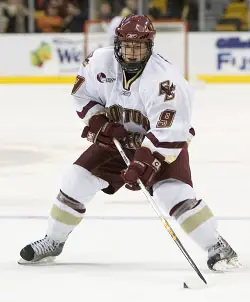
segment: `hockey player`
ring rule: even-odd
[[[139,190],[136,180],[140,178],[144,184],[152,193],[164,217],[169,215],[176,219],[183,230],[203,249],[208,253],[207,265],[212,270],[222,271],[238,267],[238,259],[236,253],[217,231],[216,219],[205,201],[197,199],[192,183],[187,145],[194,133],[191,123],[192,104],[193,96],[188,82],[175,69],[171,64],[153,51],[155,32],[152,22],[145,16],[130,15],[122,20],[116,31],[114,47],[100,48],[87,57],[81,66],[72,91],[77,113],[86,125],[81,136],[93,143],[74,163],[63,178],[59,194],[54,200],[48,223],[48,229],[45,237],[26,246],[20,251],[21,259],[18,263],[35,263],[60,254],[69,235],[82,220],[86,211],[87,205],[98,191],[102,190],[105,194],[114,194],[124,185],[131,190]],[[132,163],[127,168],[113,142],[113,137],[119,140]]]

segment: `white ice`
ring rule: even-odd
[[[1,239],[0,264],[0,302],[80,301],[93,302],[101,301],[110,302],[201,301],[233,301],[248,302],[250,298],[250,243],[249,239],[250,223],[249,149],[250,145],[250,85],[209,85],[197,90],[194,110],[193,123],[197,134],[190,147],[192,172],[197,196],[205,199],[218,217],[221,233],[231,244],[238,253],[245,268],[237,272],[225,274],[211,273],[206,266],[206,254],[187,238],[173,222],[171,222],[178,235],[209,283],[207,289],[194,291],[182,289],[183,282],[196,277],[192,269],[169,236],[140,192],[133,193],[123,189],[114,196],[108,196],[99,192],[88,208],[87,217],[69,238],[63,253],[52,266],[21,266],[17,264],[20,249],[30,241],[42,238],[46,230],[46,217],[50,209],[50,205],[58,190],[61,176],[65,170],[81,153],[86,147],[86,143],[80,137],[82,126],[75,113],[70,95],[71,85],[0,86],[0,188],[0,217]]]

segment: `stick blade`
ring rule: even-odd
[[[196,289],[194,290],[200,289],[204,289],[208,287],[208,284],[197,278],[195,279],[191,279],[187,281],[186,280],[183,284],[183,288],[186,289]]]

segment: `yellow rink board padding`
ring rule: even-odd
[[[250,75],[203,75],[201,74],[197,76],[198,81],[199,80],[208,83],[250,83]]]
[[[15,76],[8,76],[4,77],[0,76],[0,84],[73,84],[75,81],[75,76],[19,76],[21,77]],[[250,75],[211,75],[199,74],[201,75],[197,75],[197,80],[207,83],[250,83]]]
[[[75,81],[76,76],[24,76],[20,77],[14,76],[1,77],[0,75],[0,84],[73,84]]]

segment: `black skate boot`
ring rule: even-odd
[[[215,271],[228,271],[236,268],[240,268],[241,264],[239,263],[237,254],[225,240],[220,236],[219,235],[217,243],[208,250],[208,259],[207,264],[209,269]]]
[[[60,255],[63,249],[65,242],[61,243],[53,240],[46,236],[42,239],[34,242],[24,247],[20,252],[21,259],[17,262],[20,264],[31,264],[43,262],[49,262],[53,260],[56,256]]]

